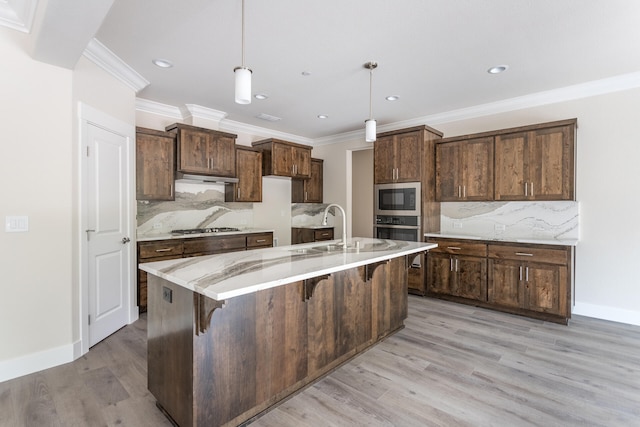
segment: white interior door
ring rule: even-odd
[[[128,323],[132,303],[132,252],[129,233],[131,229],[130,218],[131,203],[130,180],[130,163],[132,138],[126,134],[86,121],[84,128],[84,143],[86,151],[86,178],[84,195],[86,202],[86,262],[88,286],[88,300],[89,346],[93,346]]]

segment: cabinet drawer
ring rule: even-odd
[[[486,243],[476,242],[459,241],[440,239],[434,239],[430,238],[426,240],[431,243],[437,243],[438,247],[430,250],[429,253],[439,253],[457,255],[462,255],[483,257],[487,257],[487,247]]]
[[[526,245],[500,245],[490,244],[488,250],[490,258],[497,259],[506,259],[522,261],[540,262],[554,264],[567,265],[569,260],[569,255],[566,249],[537,248]]]
[[[333,229],[323,229],[319,230],[314,230],[314,241],[333,240],[334,236]]]
[[[238,249],[244,249],[246,244],[245,235],[240,236],[210,237],[187,239],[183,242],[184,248],[184,255],[187,256],[202,255],[218,253],[224,251]]]
[[[273,246],[273,233],[265,233],[263,234],[255,234],[247,235],[246,240],[246,245],[247,249],[255,248],[260,247],[269,247]]]
[[[140,261],[156,258],[161,258],[168,259],[181,257],[183,252],[183,243],[179,241],[163,240],[165,241],[143,242],[138,244],[138,256]]]

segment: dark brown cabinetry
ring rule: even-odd
[[[495,200],[574,200],[575,164],[575,120],[568,120],[529,127],[495,136]]]
[[[428,242],[437,243],[439,247],[429,251],[427,257],[427,295],[436,297],[551,321],[566,324],[571,315],[570,309],[572,274],[572,248],[568,246],[534,244],[500,243],[482,241],[428,238]]]
[[[136,127],[136,200],[175,200],[174,183],[175,178],[176,146],[175,135],[171,133],[138,127]]]
[[[485,137],[459,141],[444,139],[436,145],[436,199],[440,201],[486,201],[493,200],[494,190],[493,170],[494,164],[494,144],[493,137]]]
[[[258,150],[242,146],[236,146],[236,169],[238,181],[237,183],[225,185],[225,202],[262,202],[262,153]]]
[[[446,240],[432,240],[439,246],[429,251],[427,257],[427,289],[429,293],[448,295],[481,301],[487,301],[487,245],[479,242],[466,242]]]
[[[211,236],[138,242],[137,247],[137,264],[142,263],[190,257],[261,248],[273,246],[273,232],[255,233],[220,236]],[[137,282],[137,293],[138,305],[142,313],[147,310],[147,273],[138,269]]]
[[[375,184],[402,182],[417,182],[421,181],[422,175],[422,161],[423,139],[421,130],[415,130],[394,134],[383,134],[379,136],[374,144],[374,180]]]
[[[167,131],[177,134],[177,170],[183,173],[227,177],[236,177],[236,156],[235,143],[236,135],[188,125],[176,123],[166,127]]]
[[[320,228],[304,228],[292,227],[291,232],[291,243],[293,244],[308,243],[320,241],[334,240],[334,227]]]
[[[267,176],[271,175],[298,178],[309,178],[311,175],[311,147],[305,145],[274,139],[264,140],[253,142],[252,146],[262,150],[263,156],[263,175]]]
[[[489,279],[488,298],[490,303],[499,306],[555,315],[565,318],[570,317],[570,248],[540,247],[533,247],[529,245],[489,245]]]
[[[296,179],[292,180],[292,203],[323,203],[323,160],[312,158],[311,161],[311,171],[310,178],[306,179]]]

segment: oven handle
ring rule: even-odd
[[[377,228],[382,228],[401,229],[410,229],[419,230],[421,226],[411,226],[393,225],[379,224],[375,224],[374,227]]]

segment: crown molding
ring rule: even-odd
[[[135,103],[135,107],[136,111],[139,111],[154,114],[171,118],[178,120],[184,120],[184,117],[180,108],[166,104],[140,98],[136,98]]]
[[[0,0],[0,25],[16,30],[27,33],[30,33],[33,23],[38,3],[38,0]]]
[[[118,57],[94,37],[89,43],[83,53],[83,55],[107,72],[125,84],[137,93],[151,83],[138,73]]]
[[[378,133],[402,129],[426,124],[430,126],[475,118],[528,108],[570,101],[620,91],[640,88],[640,72],[636,72],[547,91],[539,92],[523,96],[461,109],[424,116],[378,126]],[[337,134],[319,138],[308,138],[303,136],[286,133],[225,119],[226,113],[187,103],[187,108],[192,114],[200,114],[203,118],[220,117],[220,130],[239,133],[245,133],[266,138],[276,138],[308,145],[315,146],[350,142],[360,139],[364,140],[364,129]],[[168,110],[180,112],[180,109],[151,101],[137,99],[136,109],[181,119],[186,117],[181,113],[177,116],[167,114]]]
[[[224,119],[228,114],[225,112],[200,106],[195,104],[186,104],[182,110],[181,108],[182,113],[185,118],[191,117],[204,119],[219,122]]]

